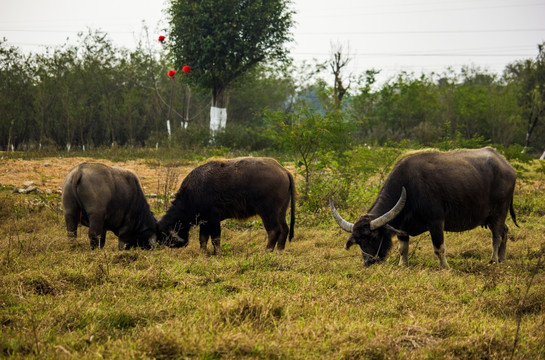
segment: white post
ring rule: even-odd
[[[167,120],[167,126],[168,138],[170,141],[171,137],[171,133],[170,120]]]

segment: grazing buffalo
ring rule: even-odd
[[[74,239],[77,235],[77,227],[79,223],[89,227],[88,235],[92,249],[104,247],[106,231],[110,230],[119,238],[118,247],[122,249],[138,246],[148,249],[157,243],[157,223],[146,200],[136,175],[129,171],[96,163],[82,163],[71,170],[65,179],[62,188],[62,201],[66,225],[69,237]]]
[[[508,210],[517,228],[516,218],[513,207],[513,195],[515,186],[516,172],[510,164],[492,148],[488,147],[477,150],[462,150],[449,152],[427,151],[413,153],[402,158],[394,167],[374,203],[366,214],[362,216],[353,224],[346,221],[338,214],[330,197],[330,204],[333,215],[340,227],[351,234],[346,244],[346,250],[355,244],[360,245],[365,265],[384,260],[392,245],[391,235],[396,234],[399,240],[400,264],[408,265],[409,236],[416,236],[426,231],[430,232],[435,252],[443,268],[449,268],[445,255],[444,238],[444,231],[461,232],[480,226],[491,228],[493,243],[492,262],[499,262],[505,259],[506,242],[508,229],[505,223]]]
[[[199,225],[200,229],[199,238],[201,250],[205,251],[209,237],[211,237],[215,255],[220,249],[221,221],[228,218],[245,219],[255,215],[260,215],[268,235],[267,249],[272,251],[277,244],[279,250],[284,249],[288,231],[288,226],[285,219],[288,206],[291,200],[291,224],[289,229],[289,240],[293,239],[295,212],[295,188],[293,175],[272,158],[246,157],[229,160],[218,160],[209,162],[192,170],[183,181],[170,208],[158,223],[160,234],[168,234],[174,230],[181,239],[187,241],[190,227]]]

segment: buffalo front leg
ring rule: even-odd
[[[489,263],[498,263],[505,259],[506,246],[507,236],[508,229],[504,222],[496,224],[490,225],[490,227],[492,234],[492,242],[493,250],[491,259]]]
[[[207,253],[207,245],[210,235],[207,229],[206,230],[202,224],[200,227],[199,234],[199,238],[200,248],[203,253]]]
[[[213,246],[213,255],[219,255],[221,251],[221,246],[220,248],[221,242],[220,238],[221,236],[221,226],[219,221],[213,222],[215,221],[208,221],[207,223],[200,226],[200,231],[199,236],[200,246],[202,251],[205,252],[207,251],[207,246],[208,238],[211,237],[211,241]]]
[[[100,237],[100,245],[99,243],[100,249],[104,248],[106,235],[106,230],[103,230],[103,231]]]
[[[409,242],[409,236],[398,236],[400,257],[399,266],[409,266],[408,262]]]
[[[440,266],[445,269],[449,269],[450,268],[446,259],[445,253],[444,238],[444,227],[443,223],[439,223],[441,224],[436,224],[432,225],[429,231],[431,236],[434,248],[434,252],[438,258],[440,263]]]
[[[507,239],[508,229],[507,225],[504,225],[504,231],[501,243],[499,249],[498,255],[498,259],[501,263],[502,262],[505,260],[506,256],[506,247]]]

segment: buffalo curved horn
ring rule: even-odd
[[[170,241],[168,245],[168,246],[173,247],[183,247],[187,246],[188,242],[188,240],[185,240],[179,236],[177,232],[173,230],[171,230],[170,235]]]
[[[347,232],[352,233],[354,224],[347,221],[342,218],[338,213],[333,203],[333,201],[331,197],[329,199],[329,203],[332,213],[333,216],[338,224],[341,228],[342,229]]]
[[[396,217],[402,210],[405,204],[406,200],[406,192],[405,187],[402,187],[401,195],[399,199],[393,208],[386,213],[370,222],[370,229],[373,230],[377,229],[385,225]]]

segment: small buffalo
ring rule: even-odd
[[[150,209],[136,175],[126,170],[97,163],[82,163],[71,170],[65,179],[62,188],[62,201],[65,220],[69,238],[75,238],[77,234],[77,228],[79,223],[89,227],[88,234],[92,250],[97,247],[104,248],[106,231],[110,230],[119,238],[118,245],[119,249],[135,247],[149,248],[157,244],[157,222]]]
[[[228,160],[215,160],[199,166],[190,172],[184,180],[170,207],[158,223],[160,234],[168,234],[175,230],[179,239],[188,240],[189,231],[192,226],[200,226],[199,240],[201,249],[206,252],[208,239],[211,237],[215,255],[220,249],[221,221],[228,218],[245,219],[255,215],[259,215],[268,234],[267,249],[272,251],[277,245],[279,250],[284,249],[288,233],[288,226],[285,219],[288,206],[291,201],[291,224],[289,230],[289,240],[293,239],[295,216],[295,186],[292,174],[272,158],[244,157]]]
[[[356,243],[360,246],[366,266],[384,259],[392,245],[391,237],[394,233],[399,239],[400,264],[408,265],[409,236],[415,236],[427,231],[430,232],[435,252],[443,268],[449,268],[445,255],[444,238],[444,231],[459,232],[469,230],[479,226],[487,227],[492,231],[493,249],[491,262],[502,262],[505,258],[507,234],[508,230],[505,221],[509,211],[516,226],[518,227],[513,206],[513,199],[516,177],[516,172],[512,166],[492,148],[488,147],[476,150],[462,150],[449,152],[427,151],[417,152],[403,157],[394,167],[374,203],[366,214],[361,217],[353,224],[343,219],[336,210],[330,197],[330,206],[334,217],[341,228],[351,234],[345,246],[346,250]]]

